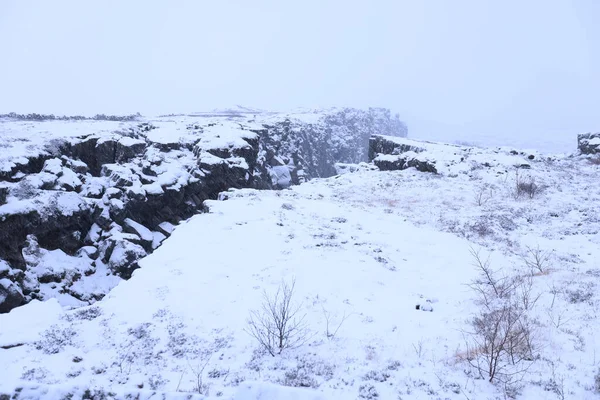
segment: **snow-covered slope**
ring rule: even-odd
[[[372,133],[406,135],[406,128],[397,117],[382,109],[339,109],[285,113],[270,113],[247,109],[240,109],[188,115],[175,115],[144,119],[98,116],[93,119],[78,117],[60,119],[34,114],[27,116],[10,115],[0,119],[0,314],[30,300],[56,297],[64,305],[78,306],[88,304],[100,298],[122,278],[128,278],[137,266],[137,261],[157,248],[179,222],[201,211],[204,199],[214,199],[219,192],[231,188],[280,188],[312,178],[334,175],[334,163],[366,161],[366,143]]]
[[[420,159],[437,166],[437,173],[420,172],[413,168],[394,171],[375,171],[367,165],[341,168],[343,175],[313,180],[283,191],[230,190],[207,202],[208,213],[197,215],[179,225],[159,249],[139,262],[142,267],[95,305],[66,312],[54,301],[32,303],[0,316],[0,365],[11,365],[0,377],[0,393],[22,393],[21,398],[61,398],[95,393],[110,398],[180,398],[188,394],[229,399],[493,399],[514,396],[525,399],[597,399],[598,382],[597,339],[599,301],[596,288],[600,269],[599,166],[582,157],[556,157],[498,149],[479,149],[385,139],[419,147]],[[473,349],[473,319],[483,311],[477,293],[479,273],[471,253],[474,249],[504,281],[518,276],[518,289],[527,289],[526,321],[532,333],[531,358],[517,363],[518,376],[508,384],[491,382],[475,364],[486,356],[482,348]],[[283,283],[295,281],[295,298],[306,328],[302,345],[271,357],[249,333],[248,317],[264,303],[263,291],[272,296]],[[538,269],[531,261],[536,253],[539,257]],[[139,235],[149,234],[138,227]]]

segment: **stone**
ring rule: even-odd
[[[0,313],[6,313],[15,308],[25,303],[25,297],[22,292],[17,285],[13,282],[6,278],[2,278],[4,279],[0,279]]]

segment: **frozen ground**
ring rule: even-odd
[[[55,300],[30,304],[0,316],[0,365],[6,366],[0,376],[0,394],[21,388],[22,398],[63,398],[70,392],[79,397],[87,388],[124,397],[134,393],[143,398],[183,398],[184,394],[201,392],[211,398],[240,399],[500,399],[511,393],[522,399],[597,399],[599,304],[597,286],[600,275],[600,209],[600,185],[596,185],[600,167],[581,157],[546,157],[536,153],[534,161],[504,151],[473,150],[469,162],[441,170],[440,176],[413,171],[378,172],[364,169],[323,180],[314,180],[289,190],[264,192],[244,190],[223,193],[221,201],[208,201],[210,213],[198,215],[177,227],[171,237],[151,255],[141,261],[141,268],[94,306],[64,312]],[[492,385],[466,360],[472,319],[482,308],[470,283],[478,278],[470,250],[476,249],[500,275],[529,277],[532,297],[539,299],[527,311],[534,331],[533,355],[524,374],[510,385]],[[281,283],[295,281],[295,298],[308,330],[304,344],[274,357],[264,352],[247,332],[249,312],[260,308],[264,291],[273,295]],[[538,190],[531,196],[515,194],[516,182],[535,183]],[[531,267],[531,249],[545,256],[540,270]],[[518,170],[513,166],[526,163],[531,168]]]

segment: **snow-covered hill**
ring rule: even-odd
[[[398,170],[380,171],[370,164],[338,165],[340,175],[312,180],[284,190],[231,189],[204,203],[209,211],[181,222],[161,247],[140,261],[140,268],[94,305],[73,310],[63,309],[57,300],[32,302],[0,316],[0,365],[7,365],[0,378],[0,392],[23,398],[177,398],[276,399],[493,399],[511,396],[526,399],[594,399],[600,389],[595,331],[599,329],[597,285],[600,274],[600,186],[596,184],[600,170],[597,158],[582,156],[561,157],[502,148],[485,149],[374,136],[371,147],[375,164]],[[271,357],[250,333],[249,320],[283,284],[295,283],[292,303],[299,307],[301,340],[297,345]],[[499,330],[506,328],[506,310],[519,313],[504,339],[514,344],[511,355],[502,349],[497,359],[501,369],[490,384],[485,363],[489,358],[485,342],[493,325],[472,321],[498,321]],[[493,289],[504,289],[504,295],[491,295]],[[482,270],[496,277],[482,279]],[[138,227],[140,238],[149,233]]]

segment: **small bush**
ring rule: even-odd
[[[534,248],[527,246],[526,250],[522,256],[523,260],[525,264],[530,270],[532,274],[544,274],[548,272],[549,265],[552,254],[552,252],[543,250],[538,246]]]
[[[364,375],[363,380],[368,380],[380,382],[385,382],[389,379],[391,375],[388,372],[384,371],[379,371],[373,370],[368,372],[368,373]]]
[[[302,314],[302,308],[300,304],[294,304],[293,300],[295,285],[295,280],[292,280],[291,285],[283,281],[274,296],[269,296],[265,291],[263,294],[263,302],[261,309],[252,311],[250,316],[247,322],[248,324],[247,332],[256,339],[261,347],[262,347],[272,356],[279,354],[286,349],[292,349],[300,346],[308,340],[309,332],[304,321],[307,314]]]
[[[309,372],[303,369],[293,369],[285,372],[283,379],[279,381],[283,386],[296,387],[317,388],[319,385],[315,378],[310,375]]]
[[[517,167],[515,174],[514,188],[512,194],[515,199],[519,199],[523,197],[527,197],[530,199],[532,199],[540,194],[543,190],[544,186],[536,182],[535,178],[531,176],[526,177],[522,177],[519,173],[519,169]]]
[[[102,315],[102,310],[97,306],[90,306],[92,307],[87,307],[76,310],[74,313],[66,315],[64,319],[68,321],[79,320],[92,320]]]
[[[47,369],[43,368],[32,368],[24,371],[21,377],[22,380],[35,381],[39,382],[44,380],[48,375],[49,371]]]
[[[594,294],[594,289],[593,285],[589,285],[585,287],[581,287],[574,289],[569,289],[565,291],[566,296],[569,303],[574,304],[582,303],[587,302],[593,298]]]
[[[56,354],[63,350],[65,347],[73,344],[73,339],[77,333],[71,326],[61,327],[58,325],[52,325],[49,329],[44,332],[41,339],[35,343],[36,349],[40,350],[47,354]]]
[[[363,399],[370,400],[379,398],[379,394],[374,386],[370,384],[364,384],[366,385],[361,385],[359,388],[359,399]]]
[[[471,253],[473,257],[480,276],[469,285],[477,295],[480,308],[471,322],[472,331],[467,333],[467,360],[479,375],[486,378],[489,382],[502,385],[506,393],[517,387],[517,383],[523,378],[531,364],[535,359],[533,354],[535,338],[535,332],[528,317],[528,313],[535,304],[536,299],[531,294],[531,280],[524,279],[517,277],[509,277],[497,278],[497,272],[490,267],[489,259],[484,260],[478,251],[471,249]]]

